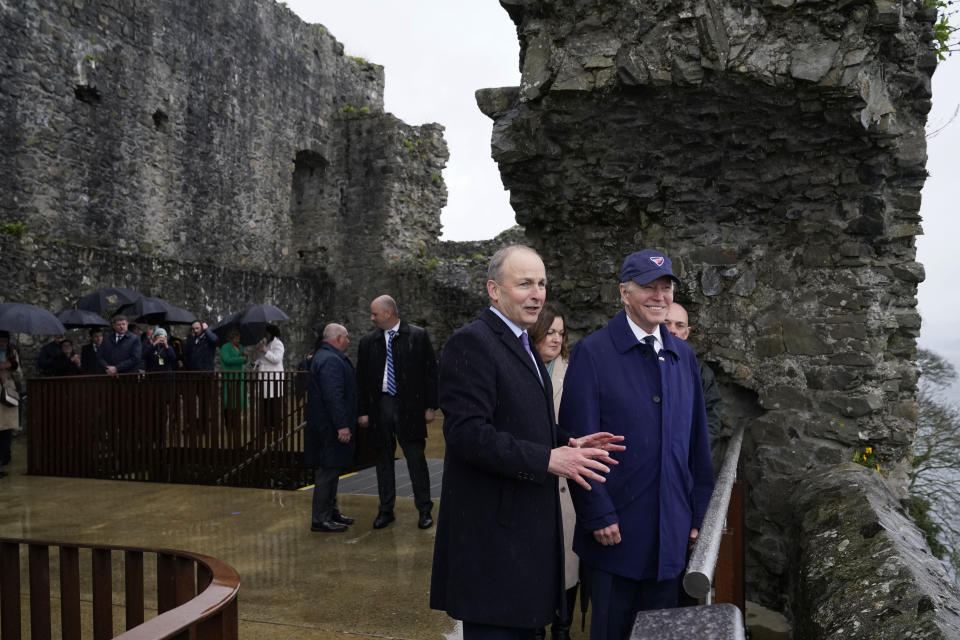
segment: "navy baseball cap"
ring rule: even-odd
[[[633,281],[640,285],[645,285],[661,277],[666,276],[671,278],[679,284],[680,280],[673,273],[670,259],[660,252],[649,249],[644,249],[628,256],[625,260],[622,267],[620,282]]]

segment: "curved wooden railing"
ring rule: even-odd
[[[29,615],[31,640],[47,640],[51,638],[50,547],[56,548],[59,568],[60,636],[65,640],[79,640],[81,636],[81,606],[85,603],[92,608],[93,640],[114,639],[113,552],[123,553],[125,632],[115,637],[124,640],[161,640],[165,639],[234,640],[238,637],[237,595],[240,583],[238,574],[232,567],[212,557],[183,551],[0,538],[0,640],[21,640],[21,554],[26,551],[29,580]],[[145,621],[146,612],[144,555],[156,555],[156,616]],[[80,551],[90,551],[89,599],[81,599]]]

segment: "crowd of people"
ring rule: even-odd
[[[113,374],[143,372],[214,371],[219,339],[204,321],[196,321],[191,324],[189,335],[182,339],[173,335],[168,327],[156,326],[136,327],[124,314],[115,314],[111,320],[112,331],[105,337],[102,327],[89,328],[89,341],[78,353],[72,341],[62,335],[52,336],[51,340],[41,348],[36,361],[40,377]],[[279,327],[268,324],[265,328],[263,340],[252,348],[258,357],[249,357],[247,352],[239,343],[240,329],[232,329],[227,332],[226,339],[219,348],[222,371],[243,371],[248,364],[261,371],[283,371],[284,348]]]
[[[337,480],[352,458],[356,428],[374,428],[380,501],[375,530],[394,522],[394,453],[398,441],[407,460],[421,529],[433,525],[431,500],[423,455],[426,427],[440,408],[444,417],[445,456],[429,604],[463,622],[464,640],[526,640],[543,637],[549,624],[553,640],[567,640],[581,576],[588,578],[592,640],[625,640],[637,611],[683,605],[680,578],[699,531],[713,487],[711,436],[719,433],[720,399],[714,376],[685,342],[690,331],[686,310],[672,301],[678,280],[667,257],[653,249],[632,253],[623,263],[619,285],[623,310],[569,351],[564,315],[557,305],[546,302],[546,274],[542,258],[530,247],[510,246],[496,253],[490,263],[486,285],[490,305],[477,320],[454,333],[442,351],[438,368],[425,330],[400,320],[395,300],[381,295],[370,304],[373,329],[361,339],[356,370],[345,354],[350,338],[344,325],[328,324],[309,368],[306,456],[316,472],[311,531],[345,532],[355,520],[338,510]]]
[[[648,248],[625,258],[618,285],[623,308],[606,326],[581,339],[570,351],[562,309],[546,299],[547,281],[543,259],[530,247],[512,246],[498,251],[490,261],[486,286],[490,304],[475,321],[452,334],[438,362],[426,330],[402,320],[396,300],[384,294],[370,304],[371,330],[360,339],[356,369],[346,354],[351,337],[343,324],[316,325],[317,350],[297,367],[308,371],[305,463],[316,471],[310,531],[328,533],[346,532],[355,520],[340,511],[337,498],[338,479],[353,462],[357,429],[368,429],[375,452],[379,505],[372,527],[381,530],[396,520],[395,452],[398,442],[406,460],[421,530],[434,526],[428,465],[425,456],[427,426],[442,409],[445,456],[429,604],[463,622],[464,640],[526,640],[543,637],[549,624],[553,640],[567,640],[581,577],[589,583],[592,640],[625,640],[637,611],[684,605],[680,580],[703,519],[713,487],[711,440],[720,433],[720,395],[714,375],[685,342],[691,332],[686,309],[672,301],[678,280],[666,255]],[[136,371],[213,371],[218,338],[203,322],[194,322],[189,337],[179,341],[160,326],[136,336],[123,315],[116,315],[111,336],[94,329],[79,355],[62,335],[43,347],[38,362],[43,375],[114,374]],[[250,353],[241,346],[239,331],[229,331],[218,352],[223,370],[234,377],[250,365],[267,372],[283,371],[284,348],[279,328],[268,324],[263,338]],[[17,395],[11,382],[20,362],[6,335],[0,332],[0,466],[9,462],[10,411]],[[223,387],[225,410],[244,408],[243,381]],[[268,401],[280,392],[267,378],[262,395]]]

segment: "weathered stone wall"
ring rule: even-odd
[[[313,342],[308,329],[316,320],[341,321],[357,334],[369,327],[367,308],[374,295],[397,289],[397,265],[416,264],[437,241],[447,191],[440,174],[448,156],[440,125],[409,126],[383,111],[383,67],[343,55],[343,46],[321,25],[308,25],[274,0],[233,0],[140,2],[132,0],[16,0],[0,3],[0,201],[0,221],[24,223],[25,235],[4,238],[1,300],[23,300],[57,310],[93,288],[123,284],[214,318],[247,303],[274,302],[294,318],[284,331],[297,337],[287,351],[299,354]],[[25,273],[20,260],[29,247],[51,268]]]
[[[935,12],[911,2],[710,0],[631,2],[505,0],[522,45],[520,87],[478,91],[478,104],[494,121],[492,146],[519,222],[545,257],[553,296],[572,310],[571,329],[581,335],[601,325],[620,307],[616,285],[623,256],[642,247],[657,247],[670,256],[683,282],[676,298],[691,309],[697,351],[716,370],[725,394],[727,424],[748,423],[745,460],[750,492],[748,515],[750,597],[775,605],[787,591],[794,505],[789,498],[799,473],[851,459],[855,450],[872,445],[893,481],[901,480],[916,415],[915,344],[920,325],[915,294],[923,275],[914,250],[925,158],[924,123],[930,104],[930,77],[936,63],[930,39]]]
[[[955,585],[946,573],[942,564],[933,557],[923,537],[894,493],[878,473],[849,462],[834,467],[822,468],[803,477],[792,497],[796,515],[798,550],[792,571],[794,575],[794,637],[845,640],[900,640],[904,638],[949,639],[960,637],[960,610]]]

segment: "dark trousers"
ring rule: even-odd
[[[381,430],[384,440],[377,442],[377,457],[376,468],[379,498],[379,512],[384,513],[392,513],[395,507],[396,483],[394,464],[394,455],[397,442],[396,433],[398,403],[396,398],[387,394],[381,394],[379,421],[376,428]],[[417,509],[422,512],[431,510],[433,505],[430,496],[430,484],[429,473],[425,455],[425,439],[400,443],[407,463]]]
[[[504,627],[474,623],[463,621],[463,640],[531,640],[534,636],[534,630],[509,627]]]
[[[663,581],[654,579],[636,580],[612,574],[590,566],[592,608],[590,640],[626,640],[630,635],[636,615],[639,611],[672,608],[677,607],[679,577]]]
[[[11,448],[13,432],[11,428],[6,430],[0,430],[0,466],[4,466],[10,464],[11,460]]]
[[[337,468],[318,468],[315,473],[315,480],[312,503],[312,524],[319,524],[330,521],[339,512],[336,497],[338,486],[339,477],[342,470]]]

